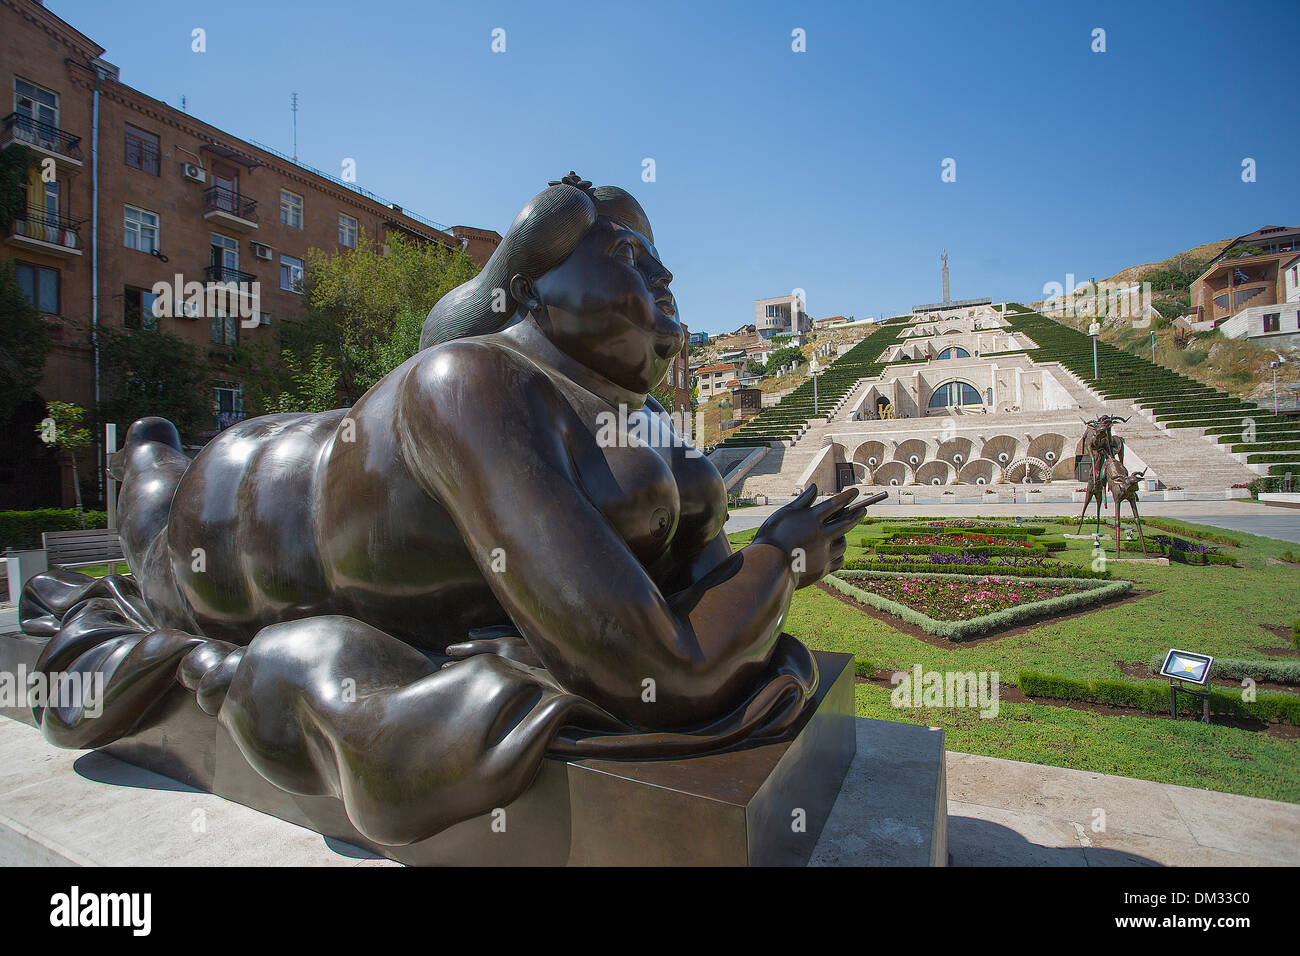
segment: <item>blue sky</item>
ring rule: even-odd
[[[893,315],[939,297],[939,251],[949,250],[953,297],[1039,298],[1045,282],[1087,279],[1269,224],[1300,224],[1300,101],[1296,98],[1300,6],[1291,2],[1215,3],[644,3],[258,3],[230,0],[214,9],[166,2],[47,0],[49,8],[105,47],[124,82],[192,113],[243,138],[291,150],[290,93],[299,92],[298,155],[303,162],[337,174],[345,157],[356,159],[358,183],[436,221],[505,229],[527,198],[572,168],[593,182],[628,187],[647,208],[686,323],[694,330],[729,331],[752,319],[752,300],[803,288],[812,315]],[[206,30],[207,53],[191,52],[193,28]],[[1255,159],[1257,182],[1242,183],[1241,162]],[[956,182],[940,181],[943,159],[956,160]],[[1105,29],[1106,53],[1092,53],[1092,30]],[[505,29],[506,53],[491,52],[494,28]],[[791,51],[793,29],[806,31],[806,53]],[[641,181],[646,157],[655,160],[655,182]]]

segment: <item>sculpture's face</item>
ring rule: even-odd
[[[553,343],[566,354],[623,388],[643,394],[661,380],[684,343],[684,333],[676,318],[676,304],[669,287],[673,275],[664,267],[653,244],[639,232],[601,217],[563,262],[536,280],[533,288],[549,320],[542,324]]]

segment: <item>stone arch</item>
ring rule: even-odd
[[[1053,468],[1066,456],[1066,450],[1067,439],[1063,435],[1056,433],[1043,433],[1030,441],[1026,452],[1027,457],[1042,460]]]
[[[1041,459],[1025,456],[1014,461],[1005,470],[1004,475],[1007,482],[1028,484],[1043,483],[1051,480],[1051,466]]]
[[[1019,441],[1012,435],[997,435],[986,440],[980,452],[980,457],[997,462],[1004,470],[1017,456]]]
[[[905,463],[910,469],[915,469],[929,458],[929,449],[927,444],[923,439],[915,438],[909,438],[900,443],[892,456],[893,460]]]
[[[947,461],[958,470],[973,457],[973,443],[971,439],[963,437],[955,437],[942,442],[936,450],[935,457]]]
[[[998,483],[1001,479],[1001,467],[994,461],[983,458],[976,458],[966,463],[958,473],[958,483],[982,485]]]
[[[956,478],[956,472],[951,463],[941,459],[932,459],[923,463],[916,470],[916,482],[923,485],[945,485],[953,483]]]
[[[855,449],[851,457],[852,461],[863,465],[869,470],[873,470],[889,459],[884,442],[872,440],[864,442]]]
[[[902,461],[888,461],[873,470],[871,484],[885,486],[899,486],[911,483],[908,467]]]

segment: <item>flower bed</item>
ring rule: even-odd
[[[900,525],[894,524],[885,526],[888,532],[929,534],[941,529],[955,529],[963,532],[983,534],[1041,535],[1047,531],[1045,525],[1025,525],[997,524],[985,519],[945,519],[916,522]]]
[[[1235,556],[1224,554],[1215,547],[1164,535],[1154,535],[1147,539],[1147,550],[1166,556],[1170,561],[1197,566],[1217,565],[1237,567]],[[1142,546],[1140,541],[1125,541],[1124,550],[1131,552],[1141,552]]]
[[[1106,581],[1084,578],[1048,578],[988,576],[972,582],[970,575],[876,571],[841,570],[823,579],[829,586],[866,605],[882,610],[941,638],[959,642],[1036,618],[1073,612],[1128,593],[1133,583],[1125,580]]]
[[[850,570],[874,570],[908,572],[938,572],[968,575],[993,574],[1010,574],[1034,577],[1070,578],[1075,577],[1110,578],[1110,570],[1095,571],[1090,568],[1037,556],[1008,555],[991,557],[967,551],[957,553],[905,554],[876,554],[867,559],[848,560],[843,567]]]
[[[874,550],[881,554],[955,554],[966,552],[987,556],[1000,555],[1041,555],[1049,551],[1065,548],[1064,541],[1052,545],[1031,541],[1026,533],[1008,531],[995,534],[977,534],[965,531],[922,531],[893,532],[874,545]]]

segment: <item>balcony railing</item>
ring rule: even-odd
[[[28,116],[15,112],[5,117],[3,121],[3,133],[17,141],[81,162],[82,156],[79,137]]]
[[[209,282],[228,283],[251,283],[257,280],[254,275],[223,265],[210,265],[205,268],[205,277]]]
[[[52,213],[39,206],[27,206],[19,211],[13,222],[11,229],[12,234],[72,249],[79,249],[79,230],[80,222],[57,213]]]
[[[254,223],[258,221],[256,210],[257,201],[225,187],[213,186],[204,192],[204,214],[218,212],[225,213]]]

